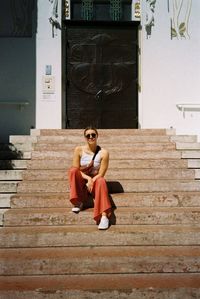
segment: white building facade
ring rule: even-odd
[[[174,128],[178,134],[196,134],[200,136],[200,50],[200,20],[199,16],[200,6],[200,0],[134,0],[132,2],[128,1],[131,18],[130,22],[137,23],[138,42],[137,73],[137,124],[133,127],[144,128]],[[67,76],[65,72],[66,56],[65,50],[66,38],[63,33],[63,29],[72,17],[72,2],[59,0],[37,0],[37,23],[35,39],[36,43],[35,51],[35,94],[30,103],[35,120],[32,126],[38,129],[45,128],[70,128],[66,119],[68,85],[66,84]],[[25,106],[24,114],[31,113]],[[27,132],[19,129],[16,134]],[[4,99],[10,97],[4,92]],[[31,128],[30,124],[25,124],[27,129]],[[110,106],[109,101],[105,104]],[[73,100],[76,101],[76,95]],[[132,127],[130,118],[130,127]]]

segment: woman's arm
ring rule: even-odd
[[[77,146],[74,151],[73,158],[72,166],[75,167],[79,168],[80,166],[80,160],[82,149],[80,146]]]

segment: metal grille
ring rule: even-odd
[[[82,3],[82,10],[81,12],[83,21],[84,20],[92,20],[93,18],[93,0],[83,0]]]
[[[110,14],[111,18],[113,21],[117,21],[121,19],[122,13],[122,9],[121,0],[110,0]]]

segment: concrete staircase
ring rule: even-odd
[[[17,192],[17,186],[18,182],[22,180],[22,175],[23,171],[27,168],[27,162],[31,157],[32,143],[37,141],[37,137],[27,136],[10,136],[10,144],[4,144],[0,143],[0,226],[4,225],[3,224],[3,215],[8,208],[10,208],[10,200],[12,196]]]
[[[82,130],[32,130],[29,140],[32,149],[31,160],[25,162],[27,169],[20,174],[22,181],[18,181],[17,193],[12,195],[10,203],[11,207],[3,214],[3,226],[0,230],[0,299],[7,299],[49,299],[74,298],[145,299],[180,299],[200,298],[200,173],[200,147],[195,136],[176,136],[174,130],[107,130],[99,130],[99,144],[110,151],[110,166],[106,176],[114,208],[110,228],[106,231],[99,231],[92,218],[92,206],[77,215],[72,213],[68,197],[69,188],[68,183],[67,170],[71,164],[73,148],[83,140]],[[12,142],[17,144],[26,137],[12,137]]]

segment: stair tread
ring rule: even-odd
[[[42,226],[19,227],[4,227],[0,229],[0,236],[6,234],[10,232],[23,233],[33,234],[33,236],[35,232],[66,232],[79,233],[83,232],[99,234],[103,235],[101,231],[100,233],[96,228],[96,226],[86,225],[81,225],[80,227],[68,225],[62,226],[44,226],[40,225]],[[164,225],[142,225],[138,226],[130,225],[111,226],[109,230],[105,231],[105,234],[108,234],[115,232],[123,233],[128,232],[152,232],[150,231],[159,232],[161,231],[168,232],[174,231],[179,232],[200,232],[200,225],[195,225],[193,226],[184,224],[182,225],[176,225],[172,226]]]
[[[130,169],[128,172],[126,168],[122,168],[120,169],[108,169],[106,175],[106,179],[111,180],[116,179],[120,180],[121,179],[164,179],[195,179],[195,171],[191,169],[158,169],[160,168],[154,169]],[[65,170],[45,170],[39,169],[41,170],[29,170],[23,173],[19,171],[18,173],[14,173],[13,176],[22,176],[23,174],[23,179],[32,181],[35,180],[64,180],[68,181],[68,170],[64,169]],[[7,175],[12,176],[12,173],[8,172]],[[1,178],[1,170],[0,172],[0,180]]]
[[[101,140],[101,144],[110,145],[119,142],[123,144],[130,145],[126,143],[150,143],[152,144],[155,143],[160,144],[164,143],[175,142],[175,135],[174,137],[163,135],[133,135],[127,134],[125,135],[119,135],[103,136],[105,135],[100,136]],[[64,143],[73,144],[77,144],[81,142],[83,142],[83,136],[67,136],[61,135],[59,136],[38,136],[37,139],[37,145],[52,144],[66,144]],[[34,146],[35,148],[35,143]]]
[[[119,139],[119,141],[122,147],[126,147],[126,150],[130,150],[131,152],[136,151],[150,151],[157,150],[155,151],[164,150],[166,151],[175,150],[175,143],[171,142],[164,142],[160,143],[154,142],[155,143],[146,142],[134,143],[136,142],[131,143],[131,139],[127,138],[127,142],[125,143]],[[50,143],[52,144],[44,143],[36,143],[34,147],[34,152],[37,151],[42,151],[46,152],[51,151],[66,151],[64,150],[72,151],[75,147],[76,146],[80,144],[80,142],[78,142],[74,144],[68,141],[70,143]],[[101,147],[104,148],[104,147],[111,152],[119,148],[115,140],[115,144],[111,143],[111,144],[103,142],[101,142]]]
[[[199,224],[200,220],[200,208],[194,207],[169,207],[147,207],[135,207],[137,208],[129,207],[127,208],[121,207],[114,210],[110,220],[111,226],[112,224],[125,225],[140,225],[147,224],[145,225],[156,224],[168,225],[183,224],[190,224],[192,225]],[[4,226],[44,225],[75,225],[79,226],[85,224],[92,225],[94,224],[93,215],[93,209],[91,208],[84,210],[80,213],[78,215],[71,212],[71,208],[44,208],[36,209],[30,208],[32,209],[21,209],[9,210],[4,213]]]
[[[22,180],[22,175],[24,171],[25,170],[0,170],[0,181],[17,181]]]
[[[114,193],[111,195],[116,197],[137,196],[143,196],[148,195],[146,196],[158,195],[162,196],[169,195],[175,195],[176,197],[176,194],[179,195],[187,196],[191,194],[192,195],[200,195],[200,191],[179,191],[175,192],[171,191],[165,192],[164,193],[164,195],[162,191],[158,192],[150,192],[152,193],[146,192],[142,192],[138,193],[132,192],[125,193],[127,192],[119,193]],[[60,192],[59,194],[56,192],[48,192],[42,193],[35,192],[29,193],[21,192],[23,193],[17,192],[19,193],[13,193],[12,198],[23,197],[27,197],[25,196],[32,197],[45,197],[45,198],[49,196],[52,197],[56,196],[59,197],[65,197],[69,195],[69,192],[65,191],[67,192]]]
[[[200,191],[200,185],[199,181],[182,179],[182,180],[175,179],[173,180],[169,179],[165,180],[166,179],[160,180],[156,179],[152,180],[151,179],[147,180],[129,180],[121,179],[115,181],[107,180],[108,189],[110,193],[131,192],[158,192],[162,190],[163,192],[170,191]],[[24,193],[33,192],[69,192],[69,185],[66,180],[55,181],[39,181],[36,180],[32,181],[23,181],[18,184],[18,192],[26,192]]]
[[[153,151],[139,151],[134,150],[130,151],[129,155],[127,155],[127,152],[117,150],[113,149],[113,150],[110,154],[110,159],[114,159],[119,160],[123,159],[125,160],[129,160],[131,154],[132,159],[171,159],[169,160],[176,159],[181,159],[181,155],[184,155],[179,151],[175,150],[171,150],[165,151],[167,150]],[[39,151],[33,151],[32,154],[32,159],[42,159],[40,160],[47,159],[52,159],[65,158],[72,159],[73,153],[73,151],[67,152],[66,150],[64,151],[55,151],[51,150],[47,151],[41,151],[37,150]]]
[[[200,245],[200,226],[198,225],[185,224],[173,225],[160,225],[113,225],[106,231],[101,233],[95,225],[83,225],[77,226],[73,225],[57,226],[37,226],[5,227],[0,230],[0,248],[33,247],[72,247],[99,246],[119,246],[160,245],[178,245],[176,246],[185,245]]]
[[[194,143],[186,142],[176,142],[176,148],[179,150],[200,150],[200,142],[192,142]]]
[[[152,183],[152,181],[155,182],[165,182],[167,181],[172,182],[176,182],[197,183],[198,185],[198,181],[196,181],[193,179],[171,179],[169,178],[168,180],[164,179],[156,180],[158,179],[148,179],[142,180],[143,181],[147,183],[149,182]],[[39,182],[46,183],[48,182],[51,184],[54,182],[50,182],[48,181],[50,180],[45,180],[39,181],[41,180],[35,180],[30,182],[29,180],[24,180],[19,182],[21,183],[19,184],[29,184],[37,182],[37,183]],[[141,179],[130,179],[132,180],[126,179],[121,179],[118,181],[127,182],[131,181],[141,183]],[[60,182],[65,182],[66,184],[66,179],[62,179],[64,180],[58,180],[56,181],[54,180],[55,183]],[[110,179],[106,181],[109,182],[107,183],[112,182],[114,181]],[[0,181],[3,182],[8,183],[10,182],[4,181]]]
[[[195,272],[199,273],[200,247],[194,246],[117,246],[102,247],[68,247],[66,251],[66,247],[48,248],[31,248],[9,249],[0,249],[0,275],[44,275],[87,274],[113,273],[111,274],[124,273],[184,273],[186,268],[189,273]]]
[[[174,212],[178,213],[187,212],[192,212],[194,211],[198,213],[200,212],[200,206],[198,207],[116,207],[115,212],[131,213],[132,212],[144,212],[148,213],[159,212],[170,212],[174,213]],[[59,207],[61,208],[55,207],[51,208],[32,208],[26,209],[22,208],[14,209],[9,209],[7,213],[8,214],[23,214],[42,213],[57,213],[66,214],[66,212],[71,212],[71,208],[67,208]],[[80,212],[82,213],[91,213],[93,210],[93,208],[88,208],[82,211]]]
[[[117,207],[124,206],[158,206],[200,206],[199,199],[200,195],[200,191],[194,192],[190,192],[187,191],[183,192],[168,192],[136,193],[113,193],[111,197]],[[69,200],[69,192],[65,192],[61,193],[17,193],[11,196],[11,204],[12,208],[21,208],[19,207],[28,208],[55,207],[71,207],[71,204]]]
[[[169,135],[174,134],[175,131],[172,129],[158,128],[155,128],[151,129],[98,129],[99,135],[103,134],[106,135],[114,134],[119,135],[131,134],[136,135]],[[76,135],[80,134],[80,136],[83,136],[83,129],[41,129],[37,132],[36,130],[35,132],[33,131],[30,133],[40,133],[37,135],[41,136],[55,135],[72,135],[76,134]]]
[[[51,248],[47,247],[41,248],[12,248],[0,249],[0,260],[7,259],[13,260],[16,259],[22,260],[25,259],[44,259],[61,258],[65,257],[72,258],[77,257],[81,258],[89,256],[94,259],[98,257],[123,257],[144,257],[148,256],[155,257],[162,257],[164,256],[173,258],[174,257],[200,257],[200,246],[108,246],[104,246],[88,247],[68,247],[66,251],[66,247],[59,247]]]
[[[28,276],[24,277],[14,276],[0,277],[0,282],[2,286],[2,290],[33,290],[37,289],[44,290],[66,289],[79,290],[126,290],[124,289],[131,290],[134,288],[170,288],[179,288],[184,287],[195,288],[199,288],[200,282],[200,273],[194,274],[158,274],[113,274],[111,278],[108,274],[100,275],[102,274],[90,275],[61,275],[55,276],[51,275],[47,276]]]
[[[158,169],[156,168],[164,169],[168,168],[179,169],[187,169],[188,165],[187,160],[181,159],[178,160],[174,159],[163,160],[153,159],[155,160],[147,159],[132,159],[132,157],[131,156],[129,160],[117,160],[111,159],[109,163],[109,170],[115,168],[113,169],[128,168],[153,168]],[[53,160],[49,160],[48,163],[44,160],[30,160],[27,164],[27,168],[31,170],[32,169],[37,169],[41,170],[50,169],[54,170],[59,169],[64,170],[68,169],[71,165],[71,159],[60,158]]]

